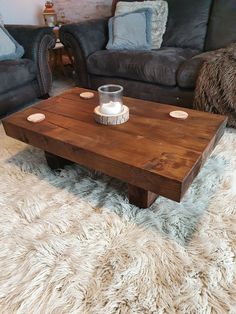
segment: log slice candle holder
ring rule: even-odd
[[[96,122],[101,124],[108,125],[118,125],[126,122],[129,118],[129,109],[127,106],[123,105],[123,109],[121,113],[113,115],[107,115],[100,112],[100,106],[97,106],[94,110],[94,117]]]

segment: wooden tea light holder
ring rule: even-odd
[[[103,113],[100,106],[97,106],[94,110],[94,117],[96,122],[101,124],[108,125],[118,125],[126,122],[129,118],[129,109],[127,106],[123,105],[123,109],[122,112],[114,114],[113,115],[112,110],[109,110],[109,106],[104,114],[104,111]]]

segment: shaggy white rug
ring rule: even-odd
[[[0,313],[37,314],[57,314],[80,313],[85,314],[144,313],[236,313],[235,253],[236,249],[236,131],[228,130],[196,179],[181,204],[160,197],[149,209],[141,210],[129,204],[126,195],[126,185],[116,180],[77,166],[72,166],[57,172],[51,171],[46,165],[43,152],[5,136],[0,124]]]

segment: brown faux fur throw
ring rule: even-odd
[[[194,103],[194,108],[199,110],[222,114],[228,116],[228,126],[236,128],[236,43],[229,45],[229,47],[220,49],[210,53],[211,57],[204,62],[201,68],[196,85]]]

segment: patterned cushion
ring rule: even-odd
[[[164,33],[166,28],[166,24],[168,15],[168,6],[166,1],[158,0],[156,1],[152,1],[136,2],[138,1],[130,2],[126,2],[120,1],[118,2],[116,7],[115,16],[135,11],[141,9],[146,8],[150,8],[153,10],[152,19],[152,49],[158,49],[161,47],[162,39]]]

